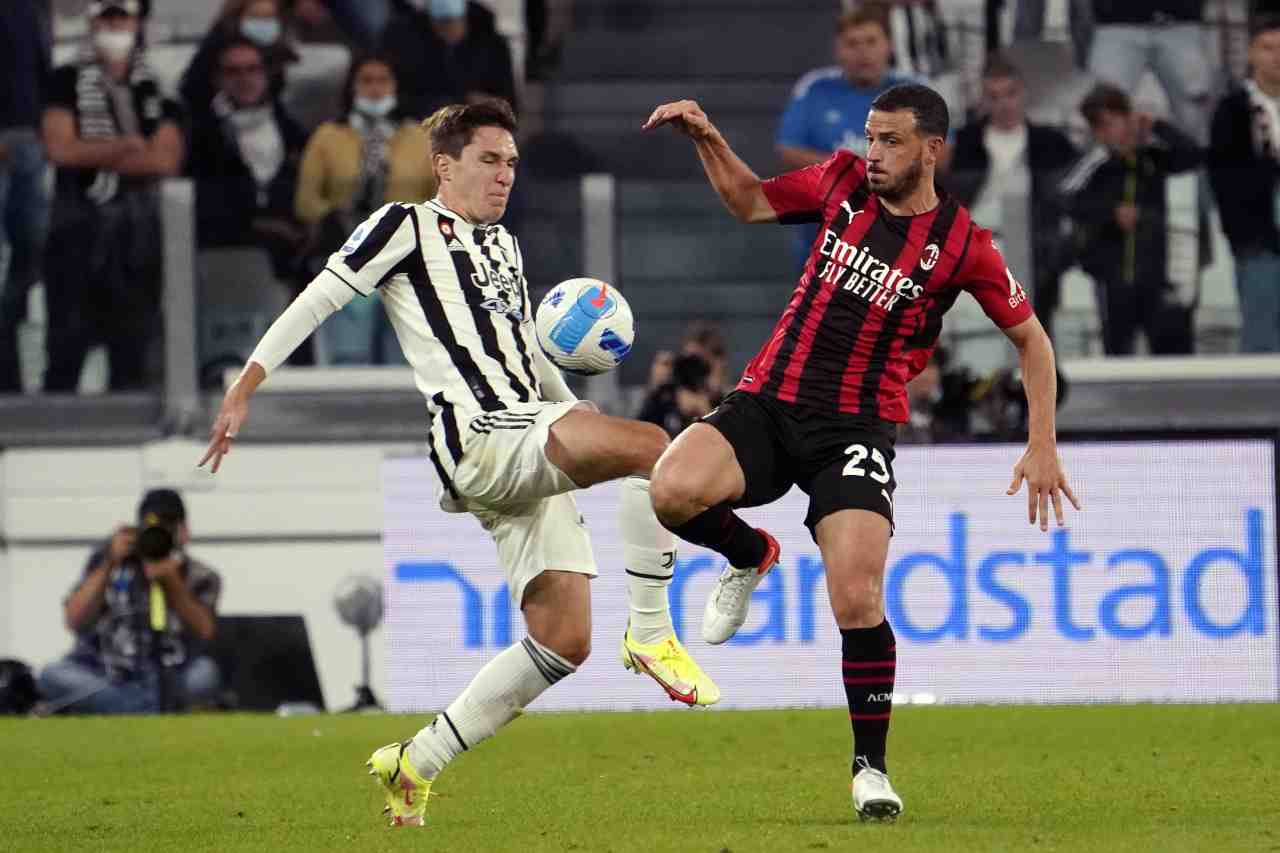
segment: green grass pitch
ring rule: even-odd
[[[362,764],[374,747],[412,735],[425,717],[204,715],[167,718],[3,719],[0,728],[0,851],[395,851],[677,851],[681,853],[824,851],[1159,851],[1280,851],[1280,705],[1098,707],[906,707],[894,712],[889,769],[907,809],[896,825],[859,824],[851,810],[848,789],[849,728],[844,710],[619,714],[530,714],[453,764],[438,780],[425,829],[388,830],[380,819],[381,802]]]

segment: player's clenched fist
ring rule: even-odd
[[[715,130],[705,113],[695,100],[683,100],[658,106],[643,126],[642,130],[651,130],[668,123],[679,132],[694,138],[704,138],[710,136]]]

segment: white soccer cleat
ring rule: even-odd
[[[887,775],[867,764],[865,759],[859,758],[856,767],[858,768],[852,782],[852,797],[854,809],[861,820],[894,821],[903,811],[903,802],[894,790]]]
[[[730,639],[745,622],[749,611],[751,594],[777,563],[780,555],[780,547],[776,539],[764,530],[758,530],[767,540],[766,554],[759,567],[742,569],[727,566],[722,572],[705,606],[702,628],[702,637],[708,644],[721,644]]]

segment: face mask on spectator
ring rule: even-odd
[[[379,118],[387,116],[396,107],[397,101],[395,94],[376,99],[357,96],[354,100],[354,106],[357,112],[372,117]]]
[[[279,18],[255,17],[248,17],[241,20],[241,32],[247,39],[262,47],[273,45],[282,37],[282,26]]]
[[[429,8],[431,17],[441,19],[453,19],[465,17],[466,13],[466,0],[429,0]]]
[[[272,119],[272,111],[269,106],[259,105],[257,106],[235,108],[225,115],[225,120],[238,130],[245,131],[259,127]]]
[[[117,61],[128,57],[136,44],[136,34],[132,32],[107,30],[101,30],[94,35],[94,45],[106,58]]]

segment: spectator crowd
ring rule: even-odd
[[[422,120],[446,103],[492,97],[518,102],[517,71],[492,9],[477,0],[225,0],[171,98],[147,64],[147,0],[91,0],[85,40],[75,60],[54,68],[49,0],[11,0],[0,7],[0,239],[9,250],[0,285],[0,393],[21,390],[18,338],[32,284],[43,280],[46,304],[45,391],[75,391],[90,348],[106,347],[111,390],[135,390],[155,384],[163,276],[160,182],[180,174],[195,180],[198,268],[228,252],[256,251],[285,299],[303,285],[359,221],[387,201],[422,201],[435,193]],[[1040,37],[1051,0],[988,0],[987,60],[973,99],[963,98],[945,0],[846,0],[835,28],[834,64],[802,75],[780,116],[776,168],[800,168],[841,149],[861,150],[867,110],[876,95],[900,81],[927,78],[957,104],[942,183],[1004,241],[1025,243],[1033,304],[1053,334],[1063,272],[1078,266],[1094,281],[1101,347],[1107,355],[1194,352],[1197,276],[1210,261],[1208,223],[1215,208],[1234,257],[1242,352],[1280,351],[1280,19],[1263,3],[1250,4],[1247,77],[1227,86],[1204,41],[1205,0],[1061,0],[1067,11],[1074,60],[1096,83],[1077,106],[1088,140],[1028,118],[1026,71],[1003,51],[995,19],[1011,3],[1014,39]],[[353,52],[339,110],[314,128],[289,111],[290,72],[300,57],[300,34],[314,32],[320,20],[337,29]],[[342,313],[298,359],[330,363],[383,363],[399,356],[376,298]],[[653,387],[646,412],[673,429],[713,397],[685,342]],[[1147,71],[1160,83],[1168,103],[1167,118],[1157,118],[1132,100]],[[1189,223],[1168,201],[1171,179],[1189,174],[1196,198]],[[528,68],[543,77],[556,48],[534,42]],[[545,3],[530,2],[530,32],[545,28]],[[802,257],[814,235],[797,225],[795,253]]]
[[[942,181],[998,239],[1026,244],[1025,261],[1036,311],[1052,335],[1064,272],[1077,266],[1093,279],[1102,351],[1108,355],[1133,354],[1140,336],[1151,354],[1192,353],[1200,271],[1210,263],[1209,212],[1215,204],[1233,253],[1241,320],[1240,350],[1247,353],[1280,351],[1280,242],[1275,133],[1280,87],[1280,17],[1264,3],[1254,3],[1248,25],[1248,77],[1224,87],[1207,48],[1204,29],[1205,0],[1065,0],[1075,60],[1095,83],[1077,106],[1089,137],[1079,148],[1064,129],[1032,122],[1027,115],[1027,86],[1020,67],[1002,54],[997,22],[1003,2],[988,2],[988,53],[976,105],[954,116]],[[860,152],[866,114],[875,95],[904,78],[925,79],[947,94],[948,41],[941,3],[927,0],[868,0],[848,3],[835,28],[834,65],[809,72],[799,80],[781,117],[777,139],[780,167],[795,168],[822,160],[839,147]],[[1039,39],[1045,26],[1047,0],[1015,0],[1014,39]],[[1148,71],[1162,87],[1169,108],[1167,121],[1135,106],[1132,96]],[[1169,179],[1180,174],[1193,175],[1193,214],[1181,217],[1170,205]],[[803,258],[814,234],[803,231],[796,238],[796,257]]]
[[[89,349],[105,346],[110,391],[142,390],[157,380],[163,274],[160,182],[180,174],[195,181],[197,268],[216,268],[219,254],[260,251],[285,297],[302,286],[359,222],[387,201],[424,201],[435,193],[423,118],[444,104],[490,96],[515,101],[516,83],[510,50],[488,6],[466,0],[401,0],[365,3],[348,0],[226,0],[195,52],[173,98],[163,91],[147,60],[146,23],[151,4],[142,0],[91,0],[85,10],[87,34],[74,60],[55,68],[52,62],[52,19],[49,0],[13,0],[0,5],[0,237],[10,259],[0,280],[0,393],[22,390],[18,337],[32,284],[43,280],[46,310],[44,391],[76,391]],[[299,60],[298,33],[313,26],[324,5],[354,53],[339,112],[314,128],[304,126],[287,107],[290,67]],[[319,348],[328,363],[377,363],[395,349],[377,302],[371,299],[325,330]],[[51,165],[54,176],[51,192],[45,177]]]

